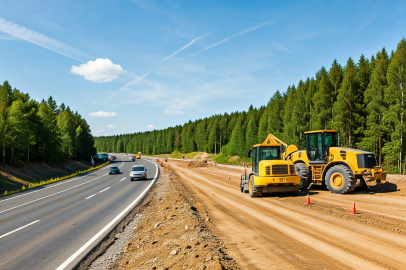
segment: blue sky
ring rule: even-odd
[[[257,107],[265,105],[276,90],[285,91],[288,86],[312,76],[323,66],[329,68],[335,58],[344,66],[349,56],[357,62],[362,53],[368,58],[384,47],[389,51],[394,50],[397,44],[406,34],[406,1],[139,1],[93,1],[1,0],[0,5],[0,81],[8,80],[12,86],[30,94],[36,100],[47,99],[51,94],[58,104],[63,102],[86,118],[94,135],[110,135],[160,129],[220,113],[247,110],[251,104]]]

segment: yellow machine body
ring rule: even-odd
[[[275,141],[272,137],[268,136],[266,140],[263,143],[254,145],[251,151],[253,153],[252,157],[253,161],[252,172],[248,177],[243,175],[241,178],[241,192],[249,192],[252,197],[256,197],[263,193],[291,192],[295,194],[299,191],[300,183],[300,176],[297,175],[293,162],[289,161],[283,160],[281,156],[281,150],[282,144]]]

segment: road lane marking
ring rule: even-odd
[[[139,201],[155,182],[157,178],[158,174],[159,168],[156,164],[150,161],[148,161],[155,165],[157,170],[155,176],[153,180],[143,192],[129,205],[121,212],[111,221],[87,242],[73,254],[63,263],[55,270],[60,270],[64,269],[73,261],[94,242],[104,233],[116,222],[130,209]]]
[[[70,188],[57,192],[56,193],[45,196],[38,199],[33,200],[29,202],[17,206],[4,210],[0,211],[0,213],[7,212],[7,211],[15,209],[28,204],[53,196],[64,192],[80,186],[90,182],[92,182],[98,179],[107,175],[109,174],[105,174],[103,175],[98,177],[92,180],[90,180],[86,182],[80,184]],[[120,167],[125,163],[123,162],[121,166]]]
[[[91,195],[85,198],[86,199],[88,199],[96,195],[97,194],[92,194],[94,195]]]
[[[109,189],[111,187],[108,187],[99,192],[100,193],[101,193]]]
[[[28,204],[53,196],[59,194],[77,187],[81,186],[90,182],[92,182],[106,175],[108,174],[106,174],[89,181],[88,181],[75,186],[58,192],[53,194],[48,195],[37,199],[20,205],[4,210],[0,211],[0,213],[6,212],[10,210],[15,209]]]
[[[29,226],[40,221],[41,220],[37,220],[35,221],[30,223],[26,225],[14,230],[10,232],[0,236],[0,238],[2,238],[13,233]]]
[[[59,182],[61,183],[51,184],[41,189],[33,191],[19,195],[11,197],[6,199],[0,200],[0,203],[4,201],[5,201],[17,198],[23,196],[31,194],[37,192],[41,191],[54,187],[74,181],[86,176],[90,176],[99,171],[105,170],[106,169],[110,167],[107,164],[105,167],[91,172],[90,174],[86,173],[83,175],[76,178],[75,178],[68,180]],[[120,168],[124,165],[124,161],[119,167]]]
[[[124,178],[119,181],[122,181],[126,179],[127,178]]]

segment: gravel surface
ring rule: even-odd
[[[113,263],[117,259],[120,254],[124,252],[125,245],[131,238],[135,229],[136,229],[138,223],[143,216],[137,214],[134,220],[127,225],[122,233],[116,235],[116,239],[114,243],[106,250],[106,252],[95,260],[88,269],[91,270],[98,270],[107,269],[109,265]]]

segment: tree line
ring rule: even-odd
[[[7,80],[0,87],[0,162],[16,165],[32,161],[61,162],[71,158],[91,160],[89,158],[97,152],[94,146],[94,139],[91,133],[89,126],[84,118],[77,112],[72,112],[70,108],[63,103],[59,107],[54,99],[50,96],[47,101],[43,100],[40,102],[31,99],[28,93],[24,93],[15,88],[13,89]]]
[[[377,160],[388,172],[404,174],[406,170],[405,149],[405,105],[404,100],[406,80],[406,41],[404,37],[398,44],[397,49],[389,53],[383,48],[369,59],[362,55],[356,63],[351,57],[343,67],[335,59],[330,68],[323,67],[317,71],[314,77],[299,81],[297,85],[290,85],[284,93],[276,91],[266,105],[256,108],[251,105],[247,111],[217,115],[161,130],[118,135],[97,137],[95,143],[98,151],[121,152],[142,152],[146,154],[154,154],[169,153],[176,150],[186,153],[196,151],[203,151],[211,153],[222,151],[225,155],[236,155],[244,157],[248,148],[255,144],[263,141],[270,132],[289,144],[295,144],[302,150],[305,145],[303,132],[312,130],[335,129],[340,133],[340,146],[365,150],[375,153]]]

